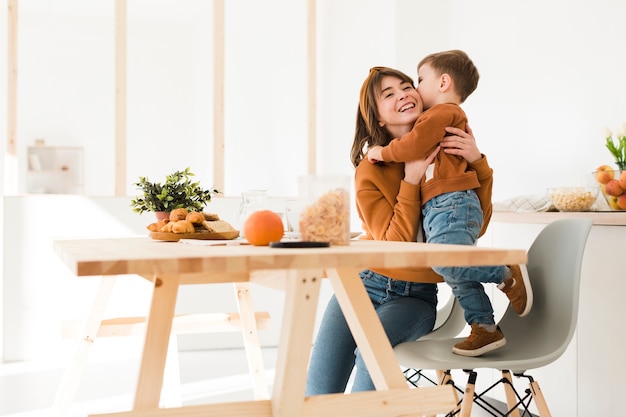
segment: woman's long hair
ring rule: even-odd
[[[351,161],[355,169],[363,158],[367,148],[379,145],[384,146],[388,144],[393,138],[386,128],[380,126],[379,121],[378,109],[376,102],[381,93],[381,85],[383,77],[390,76],[397,78],[404,82],[409,82],[413,86],[413,80],[407,75],[400,71],[386,67],[372,67],[361,88],[359,104],[357,112],[355,132],[354,140],[351,151]]]

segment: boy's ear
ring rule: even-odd
[[[451,88],[452,84],[452,80],[449,74],[445,73],[441,75],[440,80],[440,92],[445,92],[449,90]]]

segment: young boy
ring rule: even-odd
[[[385,147],[377,146],[370,149],[367,154],[369,162],[406,162],[424,158],[432,152],[446,134],[445,126],[453,126],[466,130],[467,118],[460,106],[477,87],[479,76],[477,69],[464,51],[452,50],[428,55],[418,65],[418,83],[417,90],[422,100],[425,111],[418,118],[411,132],[400,138],[396,138]],[[427,242],[434,243],[474,245],[478,239],[482,224],[482,208],[474,189],[480,186],[476,173],[468,167],[466,159],[440,151],[434,162],[427,171],[421,185],[423,229]],[[478,356],[505,345],[506,339],[494,320],[493,309],[482,283],[497,283],[499,288],[507,295],[514,310],[522,317],[528,314],[532,306],[532,292],[525,265],[508,266],[466,267],[433,267],[449,285],[464,310],[466,322],[471,325],[471,333],[466,340],[455,345],[452,350],[457,354],[467,356]]]

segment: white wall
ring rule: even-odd
[[[399,12],[397,21],[399,66],[414,69],[416,63],[425,54],[442,49],[460,48],[466,50],[478,66],[481,76],[478,88],[464,105],[482,151],[487,154],[495,172],[494,201],[518,195],[541,193],[549,186],[574,185],[603,162],[614,166],[613,159],[604,146],[601,130],[604,125],[614,130],[626,121],[626,80],[623,69],[626,59],[622,52],[626,39],[623,24],[626,13],[626,3],[618,0],[578,1],[553,0],[548,2],[537,0],[510,2],[491,0],[471,1],[453,0],[434,2],[401,0],[396,3]]]
[[[306,174],[307,119],[306,0],[227,0],[226,5],[225,155],[226,175],[225,193],[236,196],[248,188],[266,188],[271,195],[296,195],[296,175]],[[91,195],[112,195],[114,187],[113,1],[93,0],[88,7],[70,0],[56,0],[52,2],[19,2],[19,84],[18,134],[20,165],[20,189],[24,190],[26,165],[25,150],[37,138],[44,138],[49,145],[81,145],[85,147],[85,193]],[[136,191],[132,185],[141,175],[157,180],[173,170],[188,166],[207,187],[212,184],[213,139],[212,66],[212,3],[201,0],[171,1],[132,0],[128,2],[128,144],[127,189],[130,196]],[[348,158],[358,91],[372,56],[371,42],[363,42],[362,36],[384,15],[386,21],[394,21],[393,6],[381,8],[379,1],[319,1],[319,35],[319,123],[318,172],[351,174],[352,170]],[[389,31],[376,41],[377,54],[392,65],[395,54],[382,46],[395,43],[395,33]]]
[[[481,147],[496,170],[494,201],[521,194],[542,193],[546,187],[575,182],[602,163],[613,163],[600,135],[601,127],[618,128],[626,119],[626,108],[623,46],[626,34],[620,29],[626,12],[626,4],[617,0],[568,2],[564,0],[515,2],[444,0],[436,2],[404,0],[318,0],[318,172],[352,173],[349,157],[359,87],[371,65],[393,65],[414,76],[416,63],[425,54],[442,49],[463,48],[473,57],[481,73],[479,88],[464,105]],[[267,188],[271,195],[295,195],[295,176],[306,172],[307,117],[306,112],[306,0],[227,0],[226,5],[226,194],[238,195],[247,188]],[[19,1],[19,84],[18,137],[21,175],[25,169],[25,148],[38,137],[53,145],[83,145],[86,151],[86,194],[110,196],[113,192],[113,0],[90,0],[89,5],[71,0]],[[136,192],[132,184],[141,174],[157,179],[175,169],[190,166],[204,184],[212,185],[212,1],[130,0],[129,4],[127,194]],[[0,119],[3,129],[6,123],[4,110]],[[7,66],[2,65],[0,73],[3,79]]]

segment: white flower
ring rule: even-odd
[[[611,130],[606,127],[605,126],[602,130],[603,138],[608,138],[612,137],[613,133]]]
[[[605,137],[605,145],[606,147],[615,159],[615,161],[620,168],[620,169],[624,169],[626,166],[626,123],[624,123],[621,128],[616,129],[614,139],[613,134],[608,128],[603,128],[603,134]]]

